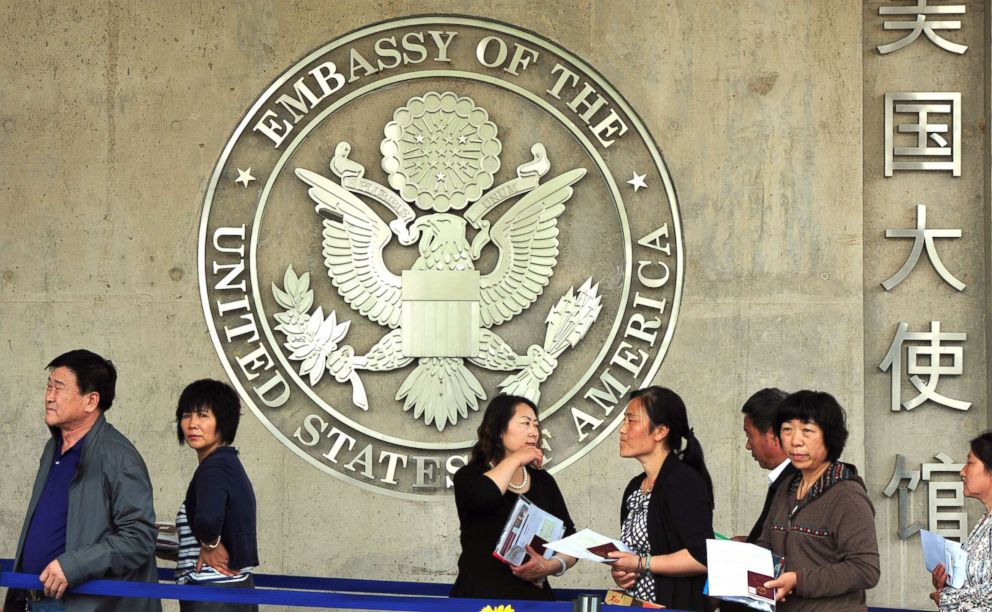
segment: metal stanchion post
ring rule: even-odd
[[[600,612],[602,608],[602,603],[599,597],[592,595],[585,594],[581,595],[573,601],[573,612]]]

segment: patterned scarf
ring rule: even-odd
[[[828,490],[841,481],[854,479],[858,477],[857,468],[853,465],[837,461],[831,464],[810,489],[805,496],[794,508],[792,514],[821,496]],[[802,473],[797,473],[791,482],[789,488],[790,497],[794,498],[802,480]]]

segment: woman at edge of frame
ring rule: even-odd
[[[498,540],[519,496],[524,494],[532,503],[564,521],[565,536],[573,534],[575,529],[560,491],[553,477],[541,469],[543,454],[540,448],[540,427],[535,404],[526,398],[501,394],[490,400],[478,430],[478,440],[472,449],[468,464],[457,471],[453,477],[455,500],[460,526],[461,553],[458,560],[458,575],[450,593],[451,597],[535,600],[554,600],[553,592],[547,580],[548,576],[561,576],[576,560],[560,553],[545,559],[528,546],[529,558],[519,566],[507,565],[493,556]]]
[[[779,577],[765,583],[765,587],[776,588],[777,612],[803,611],[842,612],[866,611],[866,590],[877,585],[880,575],[879,554],[874,522],[874,509],[867,495],[866,487],[854,465],[839,461],[848,437],[845,411],[831,394],[802,389],[786,397],[779,406],[775,422],[780,441],[790,460],[799,472],[776,492],[757,544],[784,558],[784,566]]]
[[[252,572],[258,564],[256,525],[256,501],[252,486],[233,446],[240,418],[240,404],[236,391],[221,381],[205,379],[193,382],[182,391],[176,411],[177,434],[180,445],[185,444],[196,452],[198,463],[176,521],[179,544],[176,578],[178,584],[239,588],[254,587]],[[258,612],[258,605],[218,602],[180,601],[180,612]]]
[[[958,590],[946,584],[946,568],[939,563],[932,573],[933,586],[936,590],[930,595],[941,612],[980,610],[992,610],[992,431],[988,431],[970,441],[967,461],[960,474],[963,483],[964,495],[982,501],[986,511],[970,533],[962,548],[968,555],[965,583]]]
[[[688,422],[685,404],[675,392],[664,387],[652,386],[631,393],[620,430],[620,456],[638,459],[645,471],[631,480],[625,490],[621,507],[622,539],[635,553],[613,552],[608,555],[617,559],[612,565],[611,574],[617,585],[634,597],[682,610],[708,610],[708,599],[703,593],[706,577],[706,540],[713,538],[712,517],[714,504],[712,482],[705,465],[703,450]]]

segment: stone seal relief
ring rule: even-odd
[[[199,235],[199,282],[208,331],[228,375],[247,406],[282,443],[320,470],[370,490],[410,499],[444,499],[451,486],[451,475],[466,462],[486,401],[499,392],[524,396],[538,403],[547,468],[554,473],[575,462],[616,429],[628,391],[652,383],[674,334],[684,276],[684,248],[675,188],[655,142],[643,122],[606,79],[568,51],[536,34],[502,23],[457,15],[388,20],[342,36],[304,57],[278,77],[248,109],[220,156],[205,197]]]

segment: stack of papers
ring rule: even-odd
[[[763,586],[768,581],[773,580],[777,573],[773,554],[767,549],[749,543],[709,539],[707,543],[708,577],[708,595],[724,600],[737,602],[754,609],[773,612],[775,608],[775,591]]]
[[[546,548],[547,543],[560,539],[564,534],[564,525],[562,520],[543,510],[521,495],[513,508],[493,554],[496,558],[511,565],[521,565],[528,555],[526,547],[530,546],[546,558],[552,557],[552,551]]]
[[[926,569],[932,572],[938,564],[943,564],[947,575],[947,584],[954,588],[961,588],[964,584],[966,576],[967,556],[960,543],[950,540],[928,530],[920,530],[921,541]]]
[[[633,552],[623,542],[608,537],[588,529],[584,529],[568,537],[547,544],[546,548],[578,559],[583,559],[603,563],[612,563],[617,559],[608,557],[609,552]]]
[[[158,551],[169,553],[178,551],[179,545],[179,540],[175,524],[166,522],[156,522],[155,525],[157,530],[156,547]]]

